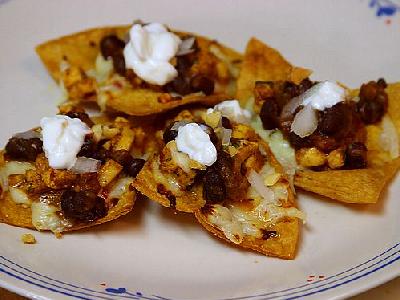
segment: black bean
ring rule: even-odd
[[[94,123],[90,118],[88,114],[84,112],[71,111],[65,114],[65,115],[71,118],[77,118],[81,120],[82,122],[86,123],[87,126],[91,128],[94,124]]]
[[[100,43],[100,49],[102,56],[106,59],[109,57],[113,57],[115,53],[122,52],[123,48],[125,47],[125,45],[124,41],[120,40],[116,35],[108,35],[103,38]]]
[[[312,147],[312,144],[309,138],[308,137],[302,138],[294,133],[295,132],[289,132],[288,137],[288,139],[290,143],[294,148],[299,149],[305,147]]]
[[[133,177],[136,177],[143,167],[145,163],[145,161],[144,159],[134,158],[133,159],[129,165],[125,168],[125,165],[124,168],[129,175]]]
[[[373,100],[368,100],[364,101],[360,100],[357,104],[357,108],[360,116],[362,120],[365,124],[372,124],[380,121],[385,113],[385,105],[384,103]]]
[[[279,107],[276,101],[272,98],[270,98],[263,102],[260,113],[260,117],[263,124],[264,129],[270,130],[273,129],[278,128],[280,124],[280,112]]]
[[[223,116],[221,119],[222,125],[224,128],[228,129],[232,129],[232,125],[229,119],[228,118]]]
[[[366,147],[363,143],[359,142],[355,142],[348,145],[348,146],[345,153],[345,167],[348,169],[359,169],[366,168],[367,166],[367,149]]]
[[[191,92],[202,92],[206,95],[210,95],[214,93],[214,81],[211,79],[207,77],[200,75],[195,75],[190,81]]]
[[[384,78],[379,78],[377,82],[378,86],[379,86],[384,89],[387,88],[387,84]]]
[[[226,197],[226,187],[222,176],[216,171],[212,168],[210,168],[206,173],[203,180],[204,180],[203,189],[204,198],[209,202],[214,203],[222,202]]]
[[[191,93],[190,83],[189,83],[187,79],[181,76],[177,76],[174,80],[170,82],[165,86],[165,90],[170,93],[177,93],[181,95],[186,95],[190,93]]]
[[[85,140],[78,154],[78,156],[82,156],[90,158],[93,158],[97,149],[97,145],[96,144],[93,140],[91,136],[87,136],[86,135]]]
[[[5,148],[6,153],[13,159],[20,159],[30,161],[34,161],[39,154],[43,152],[42,145],[42,141],[38,138],[24,139],[20,138],[12,137],[8,142]]]
[[[91,222],[103,217],[107,214],[107,210],[105,202],[103,198],[97,196],[94,192],[88,191],[83,191],[77,192],[72,190],[64,191],[61,197],[61,208],[64,215],[68,218],[84,222]]]
[[[359,95],[361,101],[373,101],[375,98],[377,94],[379,87],[377,83],[373,81],[371,81],[366,84],[364,84],[361,86]]]
[[[308,78],[306,78],[302,80],[298,87],[297,94],[299,95],[303,93],[309,89],[315,84],[319,82],[313,82]]]
[[[343,137],[348,133],[351,127],[352,119],[352,112],[351,107],[346,103],[342,102],[337,104],[332,107],[325,110],[321,116],[319,122],[318,129],[323,133],[330,136]]]
[[[116,53],[112,56],[113,62],[113,67],[115,71],[119,74],[123,76],[125,76],[126,72],[126,68],[125,61],[123,53]]]
[[[171,141],[175,139],[176,138],[178,134],[178,130],[172,130],[173,125],[174,126],[176,122],[173,122],[166,128],[163,134],[163,140],[165,144],[166,144]]]
[[[99,160],[103,163],[110,157],[111,153],[110,151],[99,145],[97,145],[97,150],[94,152],[93,153],[91,157],[92,158]]]

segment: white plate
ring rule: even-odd
[[[300,193],[299,204],[309,217],[304,230],[297,257],[294,261],[284,261],[236,249],[212,237],[200,227],[191,215],[177,214],[151,203],[137,203],[133,213],[115,222],[92,229],[66,235],[61,241],[46,233],[34,233],[38,241],[37,245],[23,245],[19,236],[27,230],[0,225],[0,285],[25,295],[39,299],[165,299],[293,299],[301,297],[319,299],[336,299],[349,296],[384,282],[400,274],[399,180],[394,181],[378,205],[348,206]],[[3,145],[10,135],[38,124],[39,117],[56,112],[56,89],[34,52],[34,46],[42,41],[87,28],[101,25],[127,23],[135,19],[164,22],[178,28],[214,37],[242,51],[249,36],[257,36],[280,50],[294,64],[314,69],[314,79],[337,79],[353,88],[365,81],[383,76],[389,81],[400,80],[400,26],[396,3],[393,9],[388,8],[390,1],[378,1],[370,7],[370,1],[351,0],[333,1],[234,1],[230,0],[218,1],[56,1],[0,0],[0,93],[2,102],[0,140]]]

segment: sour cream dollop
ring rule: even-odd
[[[194,123],[190,123],[180,127],[179,126],[177,138],[175,139],[178,151],[185,153],[192,159],[202,164],[207,166],[211,166],[217,159],[217,151],[209,136],[198,124]]]
[[[50,166],[55,169],[70,169],[75,163],[77,159],[77,156],[84,142],[85,135],[91,133],[90,128],[83,122],[79,119],[61,115],[58,115],[50,117],[45,117],[41,119],[40,124],[42,131],[42,138],[44,151]]]
[[[215,111],[217,111],[232,121],[239,123],[249,123],[251,118],[251,112],[245,109],[241,108],[239,103],[238,100],[226,100],[214,106],[214,108],[207,109],[207,113],[211,113]]]
[[[315,109],[321,111],[325,110],[326,108],[330,108],[345,99],[345,89],[340,86],[334,82],[329,81],[325,81],[317,84],[312,87],[299,97],[303,98],[302,104],[305,106],[310,105]]]
[[[131,68],[140,78],[149,83],[157,85],[163,85],[173,80],[178,74],[177,70],[169,62],[176,54],[182,41],[178,36],[173,33],[168,31],[162,24],[156,23],[152,23],[144,26],[140,24],[133,25],[129,32],[130,40],[126,45],[123,52],[124,52],[125,63],[127,68]]]

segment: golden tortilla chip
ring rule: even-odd
[[[276,50],[268,46],[255,38],[251,38],[247,45],[239,77],[237,83],[237,98],[243,107],[249,99],[253,97],[254,86],[256,81],[274,81],[285,80],[297,83],[310,76],[311,71],[309,70],[293,66]]]
[[[210,221],[209,216],[211,212],[218,208],[214,205],[208,205],[195,212],[195,216],[202,226],[208,231],[219,238],[229,243],[242,248],[254,250],[268,256],[278,257],[284,259],[293,259],[295,258],[300,231],[300,221],[295,217],[291,217],[287,216],[277,220],[264,233],[262,237],[256,237],[249,235],[244,235],[240,243],[232,242],[220,227]],[[289,179],[281,166],[274,156],[266,143],[260,142],[268,157],[268,161],[281,176],[280,181],[285,183],[287,198],[282,202],[282,206],[289,209],[296,207],[294,194],[288,183]],[[244,204],[232,202],[231,206],[244,212],[248,210],[242,207]]]
[[[0,199],[0,222],[19,227],[23,227],[32,229],[36,229],[32,223],[32,211],[30,207],[15,203],[15,202],[10,199],[9,195],[5,196],[3,195]],[[128,213],[132,210],[136,199],[136,191],[129,191],[122,196],[119,200],[117,204],[109,210],[106,216],[95,221],[90,223],[73,225],[72,227],[67,227],[63,232],[73,231],[98,225],[115,220]]]
[[[185,104],[196,103],[213,104],[233,97],[235,93],[234,89],[235,83],[242,57],[239,53],[216,42],[200,36],[195,36],[201,54],[199,58],[197,70],[201,72],[210,68],[216,68],[215,81],[215,93],[207,96],[201,93],[194,93],[179,97],[151,88],[133,88],[125,78],[115,75],[116,80],[108,80],[106,85],[101,88],[93,88],[93,82],[85,82],[81,88],[89,95],[86,101],[97,100],[102,109],[109,109],[123,112],[130,115],[146,115],[166,111]],[[130,26],[117,26],[111,27],[96,28],[55,39],[40,45],[35,49],[51,75],[58,83],[61,79],[60,65],[64,60],[71,66],[85,71],[94,70],[96,58],[100,54],[99,46],[101,39],[106,35],[114,34],[123,40]],[[182,37],[190,34],[182,32],[174,32]],[[94,98],[93,93],[98,95]],[[122,88],[120,82],[123,82]]]
[[[383,190],[396,173],[400,166],[400,160],[399,158],[385,164],[381,167],[355,170],[335,170],[318,172],[310,171],[301,171],[295,174],[295,185],[305,190],[343,202],[348,203],[355,203],[359,204],[374,203],[378,201]]]

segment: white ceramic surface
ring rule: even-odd
[[[378,285],[400,274],[400,246],[399,215],[400,177],[392,184],[378,205],[347,206],[299,193],[299,205],[308,214],[297,257],[294,261],[283,261],[230,247],[211,236],[200,227],[191,215],[177,214],[151,203],[138,202],[132,213],[115,222],[55,239],[51,234],[34,233],[38,241],[37,245],[25,245],[20,242],[20,235],[29,231],[0,224],[0,285],[35,299],[267,299],[337,299],[347,297]],[[0,79],[1,111],[0,145],[4,145],[10,134],[35,126],[41,117],[56,112],[57,90],[34,52],[35,45],[45,40],[87,28],[102,25],[128,23],[135,19],[163,22],[175,27],[213,37],[242,51],[250,36],[256,36],[277,48],[294,64],[314,69],[313,79],[336,79],[352,87],[368,80],[383,76],[389,81],[400,80],[400,20],[397,1],[348,0],[332,1],[309,0],[241,1],[226,0],[220,1],[97,1],[54,1],[0,0]]]

